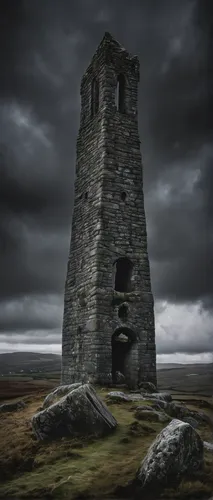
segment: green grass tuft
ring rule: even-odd
[[[29,423],[31,417],[42,403],[41,395],[33,396],[28,400],[28,406],[20,412],[2,415],[0,423],[0,471],[1,477],[0,498],[23,499],[46,497],[65,500],[74,500],[81,496],[86,498],[92,496],[98,499],[112,495],[118,485],[123,486],[133,479],[138,468],[150,445],[162,428],[166,425],[158,422],[140,422],[134,419],[134,412],[139,403],[106,403],[118,422],[118,428],[109,436],[98,440],[90,439],[64,439],[47,443],[35,441]],[[177,498],[186,499],[194,496],[198,490],[200,495],[213,491],[213,456],[207,452],[205,456],[205,469],[193,478],[187,479],[174,491],[168,490],[163,498]],[[201,437],[205,436],[205,440],[211,440],[211,430],[206,425],[199,430]],[[97,390],[101,398],[106,401],[107,390],[98,388]]]

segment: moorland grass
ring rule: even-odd
[[[104,438],[96,440],[92,437],[88,439],[77,439],[65,438],[52,442],[38,442],[33,436],[29,420],[41,405],[44,396],[34,394],[26,398],[27,405],[24,410],[11,414],[2,414],[0,424],[0,498],[20,499],[33,498],[48,498],[74,500],[81,497],[87,498],[92,497],[100,500],[113,494],[117,486],[123,486],[133,479],[138,468],[150,445],[160,431],[166,424],[135,421],[134,409],[139,403],[129,403],[107,402],[107,390],[96,388],[100,396],[107,404],[110,410],[117,420],[119,426],[112,434]],[[197,473],[195,477],[185,478],[176,490],[166,490],[163,498],[175,498],[179,499],[200,498],[213,491],[213,455],[205,451],[205,465],[203,471]],[[204,440],[212,440],[212,430],[206,425],[200,428],[199,433]],[[193,400],[193,409],[197,408]]]

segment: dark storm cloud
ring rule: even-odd
[[[147,211],[149,246],[151,261],[153,288],[156,299],[165,299],[180,303],[200,301],[206,307],[211,308],[213,293],[212,276],[213,272],[212,253],[212,192],[213,186],[211,136],[212,96],[211,92],[212,72],[210,61],[211,2],[187,0],[137,1],[97,1],[39,0],[35,2],[6,0],[1,3],[0,22],[0,54],[2,65],[0,84],[0,143],[1,147],[0,166],[0,298],[15,302],[23,297],[44,294],[59,294],[60,302],[63,292],[70,235],[75,159],[75,144],[79,121],[80,102],[79,87],[81,77],[105,31],[110,31],[130,52],[140,55],[141,77],[139,92],[139,119],[144,167],[145,201]],[[20,330],[23,320],[23,330],[52,328],[59,325],[50,310],[44,320],[35,314],[25,317],[18,313],[17,304],[11,312],[11,331]],[[1,310],[0,315],[0,330],[10,331],[10,321]],[[39,308],[39,301],[33,308]]]
[[[213,215],[212,210],[213,174],[213,149],[204,147],[191,162],[187,160],[185,175],[182,174],[178,163],[176,173],[174,169],[169,178],[168,173],[162,176],[158,190],[149,193],[148,204],[151,212],[150,223],[152,230],[150,236],[150,243],[153,271],[153,284],[157,295],[172,302],[192,302],[200,299],[205,307],[212,308],[213,302],[213,285],[212,281],[213,269],[212,251],[213,247]],[[182,171],[185,164],[183,160]],[[191,176],[189,176],[191,163]]]
[[[9,333],[11,330],[22,333],[24,331],[43,330],[47,329],[53,331],[56,327],[60,328],[60,310],[62,303],[56,296],[49,296],[48,295],[36,298],[25,296],[18,300],[7,302],[2,302],[0,305],[0,332],[4,331]]]

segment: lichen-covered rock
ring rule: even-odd
[[[188,409],[186,406],[172,402],[169,402],[158,399],[157,401],[152,404],[152,408],[156,410],[162,409],[169,415],[173,418],[176,418],[182,420],[186,422],[188,418],[192,418],[202,423],[206,423],[209,425],[213,425],[212,419],[205,413],[203,412],[199,412]]]
[[[153,383],[149,382],[142,382],[144,383],[140,383],[139,386],[140,391],[150,393],[155,393],[157,392],[157,388],[156,387]]]
[[[167,393],[156,393],[152,394],[148,393],[138,393],[136,392],[126,393],[119,391],[112,391],[107,394],[108,399],[113,400],[111,401],[131,402],[140,401],[144,401],[148,400],[153,401],[159,400],[163,402],[171,401],[172,399],[171,395]]]
[[[112,391],[107,394],[107,398],[112,401],[117,402],[126,402],[143,401],[145,398],[140,394],[135,394],[133,393],[129,394],[119,391]]]
[[[157,393],[142,393],[143,397],[149,397],[149,399],[158,399],[166,402],[170,402],[172,401],[172,397],[170,393],[164,392],[161,392]]]
[[[82,383],[75,383],[68,385],[64,385],[58,386],[55,390],[48,394],[44,400],[43,405],[43,409],[45,409],[51,405],[60,397],[62,397],[70,392],[75,389],[82,385]]]
[[[72,436],[83,436],[92,435],[99,437],[108,434],[116,428],[117,422],[104,403],[100,400],[92,386],[86,384],[78,387],[70,392],[54,404],[33,416],[32,421],[32,429],[37,438],[43,440],[48,438],[52,439],[69,435]]]
[[[135,407],[136,406],[131,407],[132,410],[137,411],[137,410],[142,411],[146,410],[151,411],[149,410],[156,411],[152,409],[154,408],[149,404],[145,405],[145,403],[143,406],[139,406]]]
[[[147,454],[137,472],[136,477],[137,488],[143,493],[154,490],[162,486],[168,486],[177,481],[181,480],[186,473],[192,473],[200,469],[203,463],[203,443],[197,432],[188,424],[175,419],[166,426],[157,437],[149,449]]]
[[[213,453],[213,443],[210,443],[205,441],[203,442],[204,448],[205,449],[210,452]]]
[[[145,408],[141,407],[139,408],[137,408],[134,415],[136,419],[141,420],[143,420],[155,422],[167,422],[171,420],[171,419],[167,414],[163,412]]]
[[[153,403],[152,407],[157,410],[161,408],[162,409],[169,415],[174,418],[181,419],[190,416],[191,414],[190,410],[186,407],[182,405],[172,402],[168,402],[162,399],[158,399]]]
[[[25,408],[26,407],[26,403],[22,400],[17,402],[5,403],[0,405],[0,413],[8,412],[19,411]]]

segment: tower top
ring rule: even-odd
[[[108,32],[105,32],[105,33],[99,45],[98,44],[98,49],[100,49],[100,50],[106,46],[111,46],[112,49],[116,49],[120,51],[125,52],[126,55],[131,58],[135,56],[130,55],[126,49]]]
[[[97,68],[100,64],[104,62],[104,64],[108,65],[112,64],[113,56],[131,66],[132,70],[138,75],[138,81],[139,79],[139,61],[138,56],[130,54],[109,32],[105,32],[105,33],[94,54],[91,61],[84,74],[82,80],[82,84],[92,73],[96,72]]]

